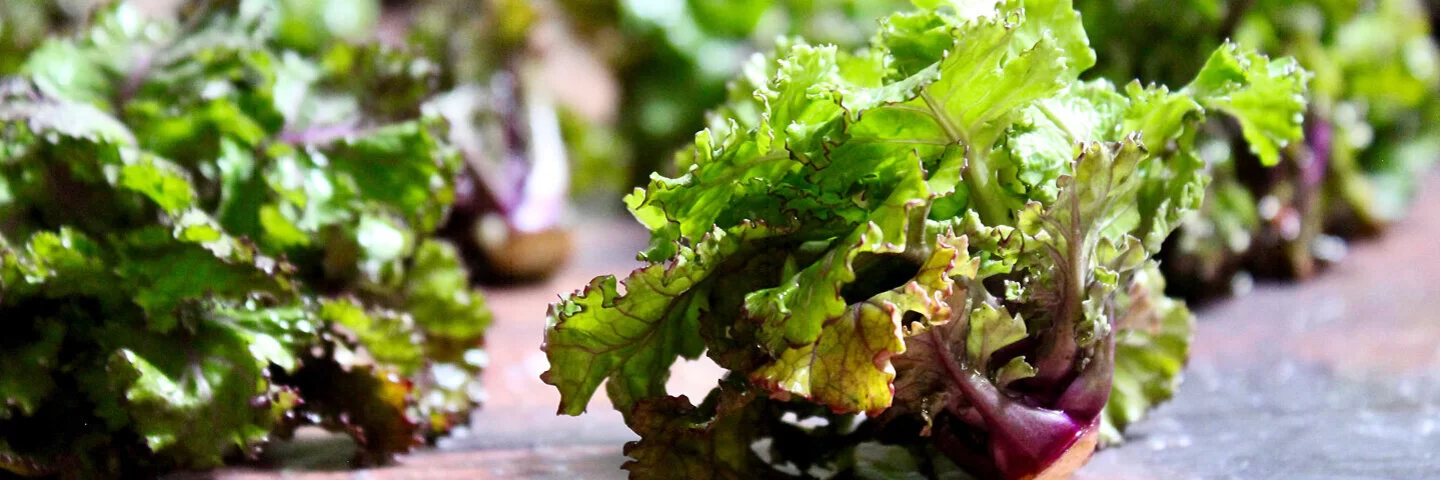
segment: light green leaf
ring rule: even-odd
[[[602,381],[609,380],[607,391],[616,408],[628,416],[637,400],[664,395],[670,366],[678,357],[695,358],[704,350],[698,330],[698,313],[708,278],[724,261],[752,246],[752,242],[782,233],[764,225],[746,224],[727,232],[717,229],[692,248],[680,247],[674,261],[667,264],[654,264],[634,271],[619,285],[613,276],[596,277],[586,288],[551,306],[548,315],[545,349],[552,368],[542,377],[546,383],[556,386],[562,394],[560,413],[574,415],[582,414],[589,399]]]
[[[1310,74],[1290,58],[1273,60],[1252,51],[1242,50],[1237,44],[1227,43],[1213,53],[1193,82],[1186,87],[1207,108],[1219,110],[1235,118],[1241,126],[1244,138],[1264,165],[1274,165],[1279,162],[1279,150],[1291,142],[1300,140],[1303,136],[1302,124],[1307,102],[1305,95]]]
[[[983,304],[970,311],[968,333],[966,337],[966,353],[972,368],[982,372],[988,371],[989,358],[997,351],[1027,336],[1025,322],[1017,317],[1013,317],[1004,307],[998,308]]]
[[[1152,261],[1135,274],[1135,279],[1129,291],[1119,297],[1125,315],[1116,321],[1115,370],[1110,398],[1102,415],[1102,442],[1109,444],[1120,443],[1123,439],[1120,434],[1126,427],[1142,418],[1148,410],[1172,397],[1178,388],[1191,343],[1194,318],[1183,302],[1163,296],[1165,283],[1157,264]]]

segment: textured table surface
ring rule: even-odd
[[[1076,477],[1082,479],[1440,479],[1440,180],[1433,178],[1412,217],[1381,239],[1352,245],[1348,258],[1313,281],[1299,285],[1261,283],[1251,294],[1202,308],[1192,357],[1180,394],[1131,430],[1130,443],[1098,453]],[[401,458],[396,466],[367,470],[349,470],[346,440],[323,436],[275,446],[264,467],[243,467],[180,477],[345,479],[522,479],[623,478],[621,445],[633,437],[600,394],[590,403],[589,414],[576,418],[554,416],[559,394],[537,379],[547,367],[540,345],[546,304],[602,273],[622,274],[634,266],[633,254],[645,240],[645,233],[629,221],[592,221],[576,228],[585,246],[567,269],[545,284],[486,292],[498,318],[489,339],[493,365],[485,374],[490,397],[486,407],[475,414],[471,428],[428,449]],[[672,391],[701,396],[719,375],[717,366],[695,362],[681,365],[671,381]]]

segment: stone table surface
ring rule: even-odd
[[[1260,284],[1248,295],[1202,307],[1186,381],[1175,399],[1132,428],[1128,444],[1100,452],[1075,477],[1087,480],[1194,479],[1440,479],[1440,178],[1432,178],[1413,215],[1378,240],[1353,243],[1347,259],[1304,284]],[[589,414],[578,418],[554,416],[559,394],[537,379],[547,367],[540,345],[546,305],[601,273],[623,274],[636,265],[633,255],[646,240],[645,232],[627,219],[590,219],[576,227],[584,246],[566,269],[544,284],[486,291],[497,318],[488,342],[493,365],[484,373],[490,397],[484,409],[475,413],[471,427],[431,448],[402,457],[395,466],[364,470],[349,469],[346,440],[321,435],[276,446],[261,467],[242,467],[177,477],[241,479],[297,478],[310,479],[623,479],[621,445],[634,437],[600,394],[590,403]],[[718,366],[690,361],[680,366],[671,381],[671,391],[702,397],[718,376]]]

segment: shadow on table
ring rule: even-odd
[[[183,472],[165,476],[166,480],[197,480],[246,478],[246,469],[254,473],[271,472],[261,476],[273,476],[274,472],[327,472],[343,476],[342,472],[351,472],[358,465],[354,463],[356,444],[349,436],[327,432],[318,428],[301,428],[293,439],[268,444],[258,460],[230,469],[200,472]]]

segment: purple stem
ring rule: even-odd
[[[1107,402],[1111,391],[1114,371],[1114,326],[1103,339],[1100,348],[1096,349],[1097,354],[1093,357],[1081,372],[1067,387],[1053,406],[1069,415],[1082,423],[1087,423],[1097,417]]]
[[[151,52],[140,59],[135,68],[128,73],[119,93],[119,98],[117,105],[122,106],[129,102],[143,85],[146,78],[153,64],[156,53]]]
[[[1082,435],[1093,422],[1077,423],[1067,412],[1032,406],[1005,395],[981,374],[958,363],[945,338],[932,329],[925,340],[935,347],[943,367],[960,391],[979,414],[989,435],[991,454],[996,466],[1005,478],[1016,479],[1040,472],[1062,456]]]
[[[1064,296],[1059,303],[1059,308],[1054,313],[1050,327],[1044,335],[1035,364],[1037,375],[1025,381],[1035,386],[1050,399],[1060,385],[1064,385],[1073,373],[1075,361],[1078,355],[1079,347],[1076,341],[1074,327],[1077,320],[1083,317],[1083,300],[1085,296],[1086,275],[1088,260],[1084,253],[1084,234],[1082,229],[1066,237],[1066,262],[1061,264],[1061,276],[1064,280],[1059,292]],[[1071,225],[1079,224],[1079,204],[1071,206]]]
[[[569,168],[555,107],[534,71],[523,65],[511,64],[511,75],[497,75],[492,82],[494,91],[504,92],[495,107],[503,119],[506,137],[506,152],[497,172],[484,169],[482,164],[475,167],[479,180],[511,228],[523,232],[538,232],[558,226],[568,198]]]
[[[1305,132],[1306,141],[1312,154],[1312,158],[1309,164],[1303,166],[1302,173],[1302,180],[1304,185],[1311,187],[1321,184],[1325,178],[1331,153],[1333,136],[1333,129],[1327,120],[1314,115],[1306,115]]]

